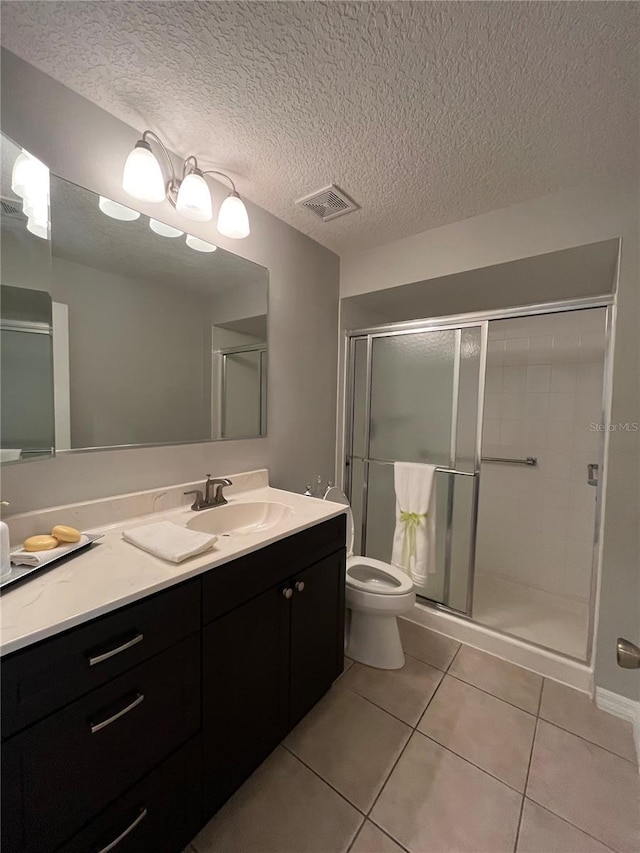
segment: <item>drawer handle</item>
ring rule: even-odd
[[[112,841],[106,846],[98,851],[98,853],[108,853],[112,850],[126,837],[138,826],[147,815],[147,809],[143,806],[140,813],[131,824]]]
[[[95,733],[108,726],[115,721],[125,715],[136,707],[141,704],[144,699],[144,694],[138,693],[136,697],[127,705],[114,714],[107,718],[96,723],[90,723],[90,727],[91,733]]]
[[[104,653],[89,657],[89,665],[93,666],[118,654],[136,645],[144,639],[144,635],[140,633],[128,641],[115,648],[112,649]]]

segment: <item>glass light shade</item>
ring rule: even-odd
[[[218,248],[215,245],[202,240],[192,235],[187,234],[186,239],[186,244],[191,248],[197,251],[204,252],[214,252]]]
[[[27,152],[23,151],[15,160],[12,171],[11,189],[17,195],[23,198],[31,196],[48,196],[49,190],[49,169],[40,161]]]
[[[99,209],[106,215],[117,220],[128,221],[132,221],[136,220],[140,217],[140,213],[130,208],[100,195],[99,200]]]
[[[32,218],[28,218],[27,223],[27,230],[34,235],[45,240],[49,238],[49,224],[47,220],[42,221]]]
[[[176,209],[184,216],[195,221],[207,221],[212,219],[213,214],[211,196],[207,183],[203,176],[196,172],[191,172],[181,181],[176,202]]]
[[[246,208],[240,197],[237,193],[231,193],[224,201],[220,208],[217,223],[217,230],[224,236],[235,239],[241,239],[247,237],[250,232],[249,220]]]
[[[148,143],[140,140],[128,156],[124,168],[122,182],[122,187],[128,195],[142,201],[158,203],[165,199],[165,183],[161,168]]]
[[[182,236],[184,232],[166,224],[150,218],[149,225],[150,229],[159,235],[171,238]]]

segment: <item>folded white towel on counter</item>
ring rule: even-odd
[[[394,482],[396,497],[396,521],[391,562],[411,576],[416,585],[425,585],[428,574],[436,571],[435,549],[436,479],[436,466],[416,463],[394,462]]]
[[[82,533],[81,539],[75,543],[68,543],[49,550],[30,552],[23,549],[15,550],[10,553],[10,560],[13,565],[23,565],[36,567],[51,560],[62,556],[66,553],[76,549],[89,541],[88,537]]]
[[[193,556],[203,553],[212,547],[217,540],[218,536],[190,530],[172,522],[164,521],[145,525],[124,531],[122,535],[123,539],[139,548],[160,558],[175,563],[179,563]]]

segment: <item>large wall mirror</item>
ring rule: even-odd
[[[54,449],[55,437],[53,385],[53,309],[51,293],[52,269],[51,244],[49,232],[49,179],[48,170],[3,136],[0,151],[0,406],[0,462],[11,462],[51,455]]]
[[[125,446],[258,437],[266,434],[268,270],[258,265],[51,175],[50,180],[50,240],[27,233],[22,198],[12,198],[17,211],[6,241],[26,247],[5,265],[5,221],[3,216],[2,313],[2,447],[11,459],[34,456],[33,421],[42,424],[37,437],[42,452]],[[20,149],[14,147],[3,160],[3,204],[10,198],[11,174]],[[32,355],[37,327],[49,354]],[[22,343],[15,343],[15,320],[35,328],[23,333]],[[3,140],[3,153],[11,146]],[[5,348],[11,353],[5,365]]]

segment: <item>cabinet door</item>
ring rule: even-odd
[[[289,684],[289,624],[291,600],[283,594],[289,587],[287,583],[272,588],[208,625],[203,629],[203,714],[204,820],[208,819],[278,744],[286,733],[288,718]]]
[[[294,577],[292,583],[294,591],[292,599],[291,622],[290,729],[294,726],[324,694],[342,671],[344,644],[345,551],[340,551],[320,561]]]

